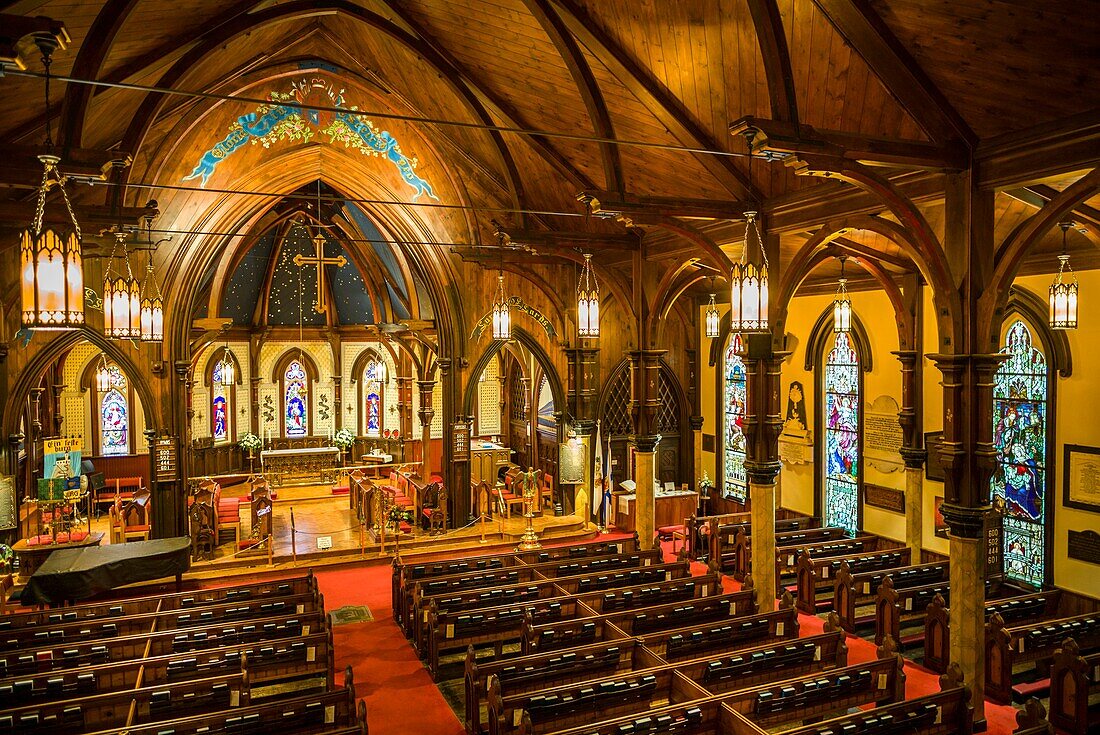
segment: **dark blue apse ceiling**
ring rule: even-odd
[[[306,326],[325,326],[325,315],[315,312],[317,289],[315,265],[296,266],[293,262],[295,255],[314,257],[312,232],[299,224],[290,228],[276,252],[274,234],[266,234],[249,250],[234,271],[222,303],[220,316],[233,319],[234,324],[251,325],[256,304],[259,300],[271,257],[277,258],[272,274],[266,322],[273,326],[296,326],[300,322]],[[327,238],[323,249],[325,258],[335,258],[343,254],[348,263],[342,267],[325,265],[325,278],[330,287],[339,324],[374,324],[374,314],[362,276],[345,248],[337,241]]]

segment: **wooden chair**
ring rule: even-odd
[[[436,535],[444,532],[446,523],[446,511],[447,495],[445,487],[440,483],[433,482],[426,487],[421,495],[423,503],[421,512],[422,516],[422,525],[428,530],[430,535]]]
[[[217,535],[216,527],[217,517],[214,507],[209,499],[196,499],[188,508],[189,534],[191,539],[192,555],[193,560],[213,559],[216,545]]]
[[[14,576],[9,573],[0,578],[0,615],[6,615],[9,611],[9,597],[14,586]]]
[[[149,540],[151,533],[151,495],[148,488],[142,488],[136,492],[131,500],[118,506],[119,533],[120,541],[124,543],[133,540]]]

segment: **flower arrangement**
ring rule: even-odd
[[[714,486],[709,476],[708,472],[704,469],[704,475],[699,485],[701,494],[705,497],[709,495]]]
[[[336,432],[332,439],[333,444],[341,449],[345,450],[353,445],[356,437],[355,437],[354,433],[347,428],[342,428]]]
[[[239,440],[238,445],[244,450],[250,453],[260,450],[262,447],[262,440],[254,433],[248,432]]]
[[[390,509],[387,515],[388,521],[392,524],[398,524],[402,522],[411,523],[413,519],[413,513],[411,510],[395,506]]]

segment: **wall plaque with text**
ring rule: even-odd
[[[905,496],[903,491],[897,489],[869,483],[864,483],[863,487],[865,503],[870,506],[898,513],[905,513]]]
[[[586,452],[584,444],[567,441],[559,444],[559,483],[564,484],[584,484],[586,480],[585,465]]]
[[[1068,535],[1068,558],[1100,565],[1100,534],[1092,530],[1077,531],[1069,530]]]
[[[463,421],[454,422],[452,431],[453,441],[453,459],[464,461],[469,459],[470,453],[470,425]]]
[[[1066,444],[1065,449],[1063,503],[1068,507],[1100,513],[1100,448]]]
[[[178,480],[179,476],[178,459],[178,444],[175,436],[158,437],[154,440],[153,457],[155,474],[157,482],[172,482]]]

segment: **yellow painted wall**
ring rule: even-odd
[[[1055,415],[1056,430],[1051,483],[1054,496],[1054,581],[1059,587],[1094,596],[1100,596],[1100,567],[1068,558],[1068,530],[1100,529],[1100,514],[1064,507],[1064,446],[1070,443],[1100,448],[1100,353],[1100,271],[1090,271],[1079,274],[1082,295],[1078,330],[1067,332],[1073,359],[1072,376],[1057,379]],[[883,291],[852,293],[853,306],[868,332],[873,353],[873,371],[864,375],[864,407],[878,395],[888,395],[900,402],[900,364],[890,352],[898,347],[892,309]],[[793,354],[784,364],[782,376],[784,394],[792,380],[801,380],[806,392],[807,419],[812,428],[817,404],[817,388],[813,374],[804,370],[806,342],[816,318],[831,304],[831,296],[809,296],[794,299],[787,319]],[[810,513],[814,510],[814,475],[820,464],[784,466],[780,479],[782,506]],[[714,368],[709,365],[710,341],[703,338],[699,386],[705,433],[717,434],[719,409]],[[927,356],[924,360],[924,432],[942,430],[942,376]],[[943,484],[925,479],[923,497],[923,548],[945,554],[949,551],[948,540],[934,536],[934,499],[943,495]],[[864,507],[864,527],[870,532],[898,539],[905,537],[903,515]],[[885,474],[866,467],[864,481],[904,489],[904,476],[901,471]],[[1044,297],[1051,279],[1050,275],[1019,278],[1016,284]],[[938,341],[933,318],[924,318],[923,352],[933,352]],[[713,479],[717,477],[714,453],[704,453],[703,466]],[[925,313],[930,315],[932,307],[929,289],[925,289]]]

